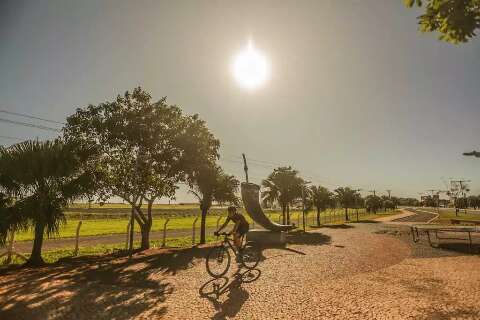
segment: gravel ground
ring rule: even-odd
[[[307,234],[298,233],[290,235],[288,249],[267,249],[262,252],[265,259],[251,272],[237,272],[236,267],[223,279],[212,281],[206,272],[203,258],[208,248],[163,251],[155,250],[136,255],[129,262],[126,258],[109,256],[84,258],[35,270],[4,270],[0,278],[0,319],[234,319],[480,319],[480,257],[431,248],[423,243],[412,245],[408,237],[408,228],[373,223],[369,224],[353,224],[331,228],[322,228]]]

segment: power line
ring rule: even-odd
[[[11,123],[9,124],[19,125],[27,127],[35,128],[50,131],[57,132],[61,132],[61,130],[59,129],[41,125],[38,125],[31,123],[17,121],[6,119],[0,118],[0,122]]]
[[[0,110],[0,113],[3,113],[17,116],[24,117],[32,119],[39,120],[47,122],[54,123],[58,124],[65,125],[66,123],[58,121],[48,119],[35,116],[26,114],[20,113],[4,110]]]
[[[0,135],[0,138],[6,139],[13,140],[23,141],[27,139],[24,139],[16,137],[6,136]]]

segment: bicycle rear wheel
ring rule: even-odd
[[[231,257],[229,251],[224,245],[212,248],[207,255],[206,262],[206,267],[207,271],[211,276],[215,278],[219,278],[226,274],[230,266],[231,261]]]
[[[260,250],[257,246],[253,245],[248,245],[243,248],[241,255],[242,263],[244,267],[251,270],[255,268],[258,264],[260,260]]]

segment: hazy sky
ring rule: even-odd
[[[62,121],[77,108],[113,99],[118,94],[141,85],[156,98],[167,96],[169,103],[179,105],[188,113],[199,113],[221,142],[222,165],[229,172],[243,178],[240,156],[243,151],[250,158],[263,162],[250,162],[251,180],[258,183],[278,164],[292,165],[311,181],[330,187],[349,185],[367,190],[378,189],[380,194],[387,189],[400,196],[418,196],[418,192],[433,188],[445,188],[440,177],[470,178],[473,192],[480,193],[480,159],[462,157],[462,152],[480,147],[480,39],[458,47],[440,42],[431,34],[418,34],[416,23],[418,11],[406,9],[402,0],[332,1],[81,1],[4,1],[0,1],[0,109],[20,112]],[[245,46],[250,37],[271,61],[271,80],[262,88],[253,92],[244,91],[233,79],[230,68],[232,57]],[[54,133],[0,122],[0,135],[24,138],[53,138]],[[0,118],[30,121],[0,113]],[[189,201],[182,190],[178,201]],[[16,141],[0,138],[0,143],[9,144]],[[38,124],[55,125],[33,121]]]

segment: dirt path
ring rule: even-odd
[[[298,233],[289,235],[288,249],[267,249],[263,251],[264,259],[255,271],[235,275],[236,267],[223,279],[212,281],[205,270],[204,257],[207,249],[201,248],[180,251],[162,252],[155,250],[137,255],[131,260],[121,257],[105,256],[97,258],[84,258],[35,270],[12,270],[0,276],[0,319],[246,319],[480,319],[480,260],[478,256],[462,255],[406,242],[401,234],[394,236],[376,233],[382,224],[373,223],[323,228],[304,234]]]
[[[393,222],[400,222],[419,223],[427,223],[438,216],[438,214],[434,213],[426,212],[428,211],[411,209],[409,211],[413,212],[414,214],[393,220]]]

